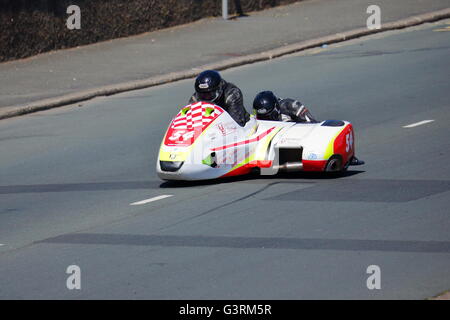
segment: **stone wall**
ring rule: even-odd
[[[128,36],[191,22],[206,17],[221,15],[221,0],[0,0],[0,62],[10,60],[27,57],[52,50],[79,46],[115,38]],[[239,7],[245,12],[260,10],[274,6],[296,2],[301,0],[229,0],[229,9],[231,14],[236,12]],[[78,5],[81,10],[81,30],[69,30],[65,24],[69,16],[66,11],[69,5]]]

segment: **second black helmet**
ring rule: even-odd
[[[223,93],[223,81],[221,76],[218,71],[210,70],[206,70],[199,74],[195,82],[195,90],[197,94],[198,99],[201,101],[213,102],[220,98]]]
[[[255,111],[257,118],[263,120],[273,120],[277,121],[280,117],[280,108],[279,101],[272,91],[264,91],[257,94],[254,100],[253,104],[253,108]]]

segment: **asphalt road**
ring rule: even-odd
[[[223,75],[243,89],[248,107],[258,90],[271,89],[280,95],[300,98],[317,119],[344,119],[352,121],[356,130],[357,155],[368,163],[339,178],[302,174],[267,177],[251,177],[204,184],[174,184],[159,181],[154,170],[158,148],[168,122],[192,92],[192,81],[183,81],[155,88],[94,100],[88,103],[0,121],[0,298],[5,299],[119,299],[424,299],[450,288],[450,144],[449,136],[450,60],[450,32],[436,30],[450,26],[448,21],[402,31],[398,31],[226,71]],[[381,271],[381,290],[367,290],[367,271],[369,265],[378,265]],[[68,265],[78,265],[81,269],[81,290],[67,290]],[[142,205],[130,206],[135,202],[162,195],[172,196]],[[409,128],[403,127],[424,120],[435,121]]]

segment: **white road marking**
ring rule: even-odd
[[[140,205],[141,205],[156,201],[170,197],[174,196],[172,195],[159,195],[161,196],[152,197],[154,198],[147,199],[140,201],[129,204],[133,206]]]
[[[404,128],[411,128],[419,126],[425,124],[435,121],[433,120],[425,120],[415,123],[408,125],[402,127]]]

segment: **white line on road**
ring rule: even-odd
[[[425,120],[415,123],[408,125],[402,127],[404,128],[411,128],[419,126],[425,124],[435,121],[433,120]]]
[[[145,204],[159,200],[170,197],[174,196],[172,195],[159,195],[161,196],[152,197],[154,198],[147,199],[140,201],[129,204],[133,206],[137,205],[141,205]]]

